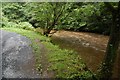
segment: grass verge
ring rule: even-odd
[[[77,52],[75,52],[68,50],[64,49],[60,49],[57,45],[53,45],[50,41],[50,38],[43,36],[33,31],[26,30],[14,28],[4,28],[2,29],[10,31],[15,32],[24,36],[29,37],[27,38],[31,39],[32,43],[32,45],[31,45],[33,48],[35,54],[36,60],[36,68],[37,70],[40,66],[41,65],[39,59],[40,61],[40,48],[38,44],[36,44],[35,39],[39,39],[41,42],[42,43],[43,43],[48,50],[49,52],[47,54],[49,65],[49,66],[48,70],[50,71],[54,71],[55,73],[55,77],[58,78],[69,78],[73,79],[78,78],[88,79],[92,77],[92,73],[86,69],[86,65],[84,64],[82,60],[76,53]]]

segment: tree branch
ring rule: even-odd
[[[65,4],[62,9],[61,7],[61,10],[59,14],[58,14],[56,18],[56,22],[57,22],[59,18],[62,14],[65,8]]]

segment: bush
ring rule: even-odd
[[[2,16],[2,20],[1,18],[2,22],[2,27],[8,27],[6,28],[13,27],[18,27],[18,24],[14,22],[9,22],[9,19],[6,17]]]
[[[19,28],[27,30],[34,30],[34,27],[28,22],[21,22],[18,24],[14,22],[3,21],[2,24],[2,28]]]
[[[19,28],[21,28],[27,30],[34,30],[34,27],[28,22],[20,22],[19,24]]]
[[[39,26],[38,28],[35,29],[36,32],[42,34],[44,34],[43,28],[42,30]]]
[[[12,27],[13,28],[17,28],[18,26],[18,24],[13,22],[2,22],[2,27],[7,27],[8,28]]]

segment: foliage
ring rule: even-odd
[[[63,16],[67,16],[65,14],[68,9],[70,9],[73,3],[29,3],[26,5],[30,8],[26,9],[31,13],[28,14],[30,14],[29,18],[30,16],[29,22],[30,20],[30,24],[31,23],[35,26],[36,26],[40,27],[44,29],[44,32],[49,33],[51,29],[52,30],[54,28],[56,27],[54,26],[61,24],[61,21],[59,20],[63,19]],[[35,6],[33,8],[33,5],[37,5]]]
[[[24,13],[24,3],[21,3],[17,2],[19,3],[15,2],[14,3],[12,2],[4,3],[3,1],[2,6],[2,10],[3,14],[2,15],[3,17],[7,17],[9,22],[12,22],[10,21],[14,22],[25,21],[26,19],[26,17]]]
[[[19,25],[13,22],[7,22],[6,24],[6,22],[1,26],[4,27],[10,27],[17,28],[18,26]]]
[[[20,22],[18,25],[20,26],[18,27],[26,30],[34,30],[34,27],[28,22]]]
[[[3,3],[2,14],[4,19],[7,18],[7,21],[12,22],[17,22],[15,23],[23,22],[27,22],[27,21],[32,24],[32,26],[36,28],[39,27],[44,29],[44,31],[43,32],[47,34],[49,33],[51,29],[62,29],[76,31],[86,31],[100,33],[105,34],[109,34],[110,30],[111,21],[112,19],[111,15],[106,9],[106,8],[102,2],[100,3],[93,2],[89,3],[79,2],[80,3],[74,2],[76,3],[65,2],[61,3],[55,2],[56,3],[48,2],[41,2],[43,3],[37,2],[33,2],[35,3],[30,2],[22,3],[17,2],[15,3]],[[117,5],[115,3],[111,3],[115,6]]]
[[[105,8],[103,3],[28,3],[26,9],[27,12],[31,12],[28,14],[29,22],[36,27],[41,27],[41,28],[49,30],[54,29],[62,29],[78,31],[87,31],[101,33],[105,34],[109,34],[110,28],[111,15],[106,11],[106,8]]]
[[[5,12],[3,10],[2,15],[2,27],[7,27],[7,28],[11,27],[14,28],[20,28],[29,30],[33,30],[34,27],[28,22],[24,22],[22,21],[19,19],[10,19],[12,18],[8,16],[11,16],[7,14],[8,15],[4,15]],[[5,7],[7,6],[3,7],[6,9]],[[19,20],[21,21],[19,22],[18,23]],[[13,16],[12,15],[12,17],[13,17]]]

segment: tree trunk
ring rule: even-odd
[[[111,28],[111,32],[109,40],[106,51],[105,58],[102,65],[100,73],[100,78],[108,80],[110,80],[112,76],[113,67],[116,66],[114,64],[116,59],[118,47],[119,47],[120,39],[120,1],[119,4],[118,8],[115,13],[112,14],[113,18],[113,26]]]

